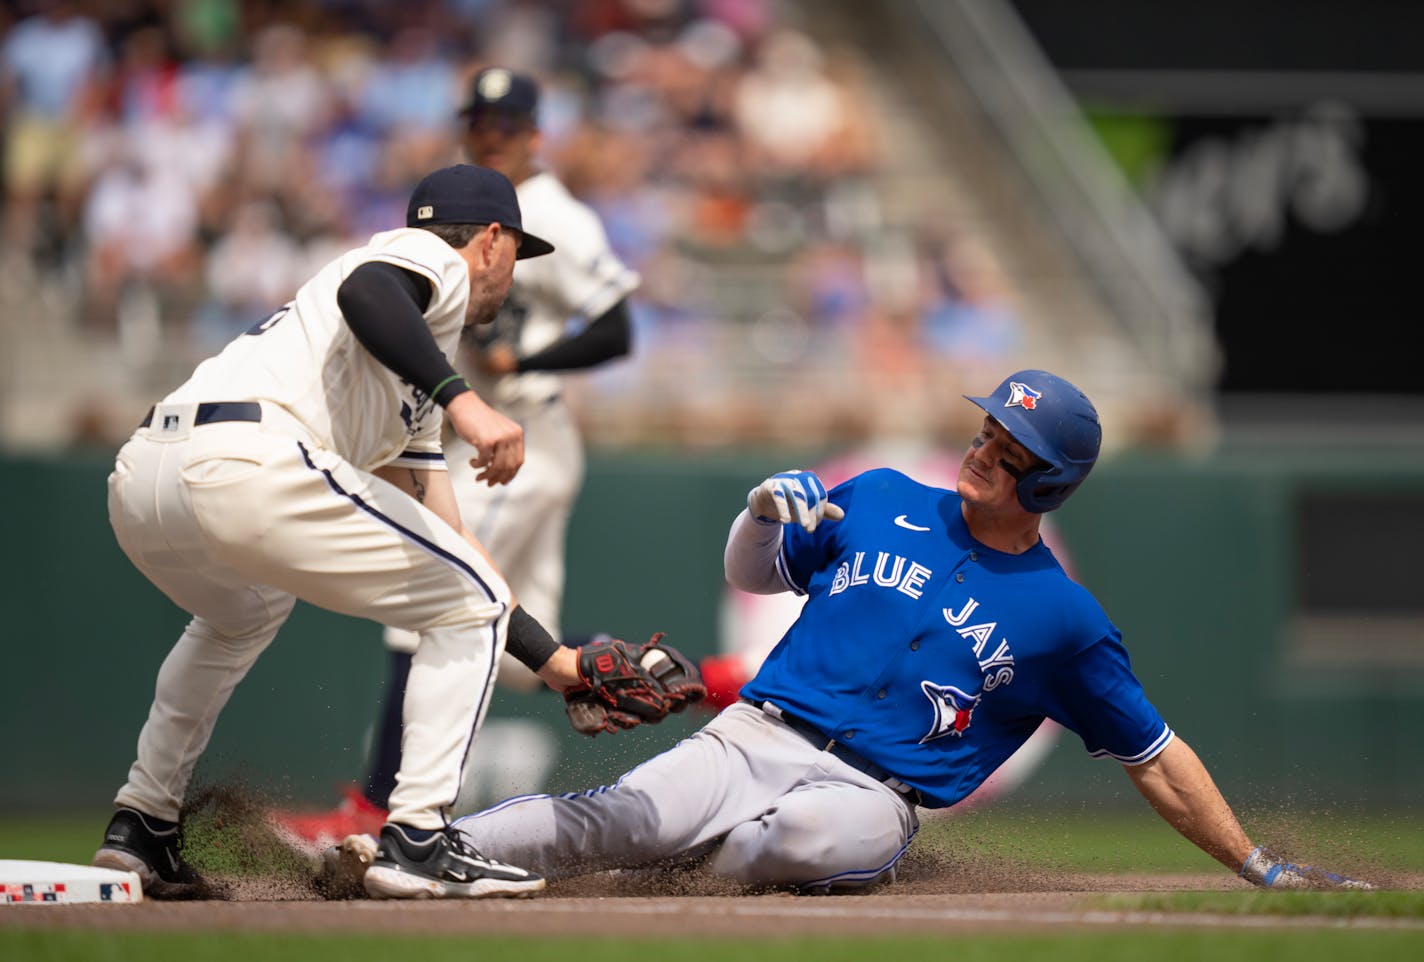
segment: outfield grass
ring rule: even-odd
[[[111,812],[103,811],[90,816],[0,816],[0,859],[32,860],[87,864],[100,844]]]
[[[415,959],[421,962],[468,962],[472,959],[529,962],[624,962],[638,957],[666,962],[846,962],[863,962],[868,957],[908,959],[948,959],[965,962],[1169,962],[1209,959],[1213,962],[1266,962],[1277,959],[1295,962],[1337,962],[1342,953],[1359,960],[1414,960],[1424,955],[1424,934],[1400,932],[1319,930],[1312,931],[1230,932],[1168,931],[1061,932],[1040,936],[997,935],[767,940],[710,939],[606,940],[601,939],[417,938],[369,936],[221,935],[7,931],[0,927],[0,957],[10,962],[191,962],[390,962],[394,959]]]
[[[1084,905],[1102,909],[1127,911],[1207,913],[1221,915],[1308,916],[1337,918],[1399,918],[1424,919],[1424,892],[1391,890],[1371,891],[1336,891],[1332,892],[1243,890],[1237,891],[1150,893],[1138,895],[1113,894],[1094,897]]]
[[[926,820],[916,844],[966,854],[1011,859],[1018,863],[1035,863],[1054,869],[1102,874],[1203,872],[1220,871],[1220,865],[1169,828],[1158,816],[1143,807],[1114,812],[1094,811],[1047,813],[1008,809],[975,811]],[[1269,846],[1286,857],[1344,871],[1370,866],[1424,874],[1424,813],[1323,814],[1277,812],[1258,816],[1242,815],[1243,824],[1256,842]]]

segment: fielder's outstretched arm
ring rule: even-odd
[[[1187,839],[1234,872],[1238,872],[1252,852],[1253,845],[1197,755],[1180,737],[1175,737],[1160,753],[1146,763],[1124,767],[1139,791],[1158,814]]]

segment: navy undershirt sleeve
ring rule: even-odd
[[[604,361],[630,353],[631,329],[626,299],[622,299],[576,334],[553,343],[541,350],[519,360],[518,372],[565,370],[573,370],[592,367]]]
[[[560,646],[543,626],[518,605],[512,612],[508,623],[506,651],[531,670],[536,671],[543,666]]]
[[[423,276],[390,263],[373,261],[361,264],[342,282],[337,293],[337,302],[347,324],[357,339],[382,365],[428,394],[439,388],[433,399],[444,407],[456,396],[470,389],[464,379],[459,377],[435,341],[423,316],[432,295],[430,284]]]

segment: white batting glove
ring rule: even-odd
[[[1238,875],[1255,885],[1262,887],[1284,889],[1317,889],[1326,888],[1373,889],[1374,885],[1314,867],[1285,862],[1268,850],[1258,846],[1246,860]]]
[[[748,510],[756,521],[763,524],[799,523],[807,532],[813,532],[822,520],[838,521],[844,517],[843,509],[828,500],[826,489],[814,472],[791,470],[775,474],[750,491],[748,497]]]

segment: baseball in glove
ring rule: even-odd
[[[684,655],[672,646],[660,644],[666,633],[659,632],[654,634],[648,642],[637,649],[637,660],[640,666],[647,670],[660,685],[664,694],[670,701],[669,711],[675,713],[680,712],[690,705],[702,701],[707,695],[707,689],[697,667]]]
[[[659,643],[665,634],[659,632],[644,645],[632,646],[620,640],[593,642],[578,649],[578,666],[585,684],[565,691],[566,711],[573,729],[591,736],[628,729],[644,723],[655,723],[706,696],[696,667],[676,649]]]

